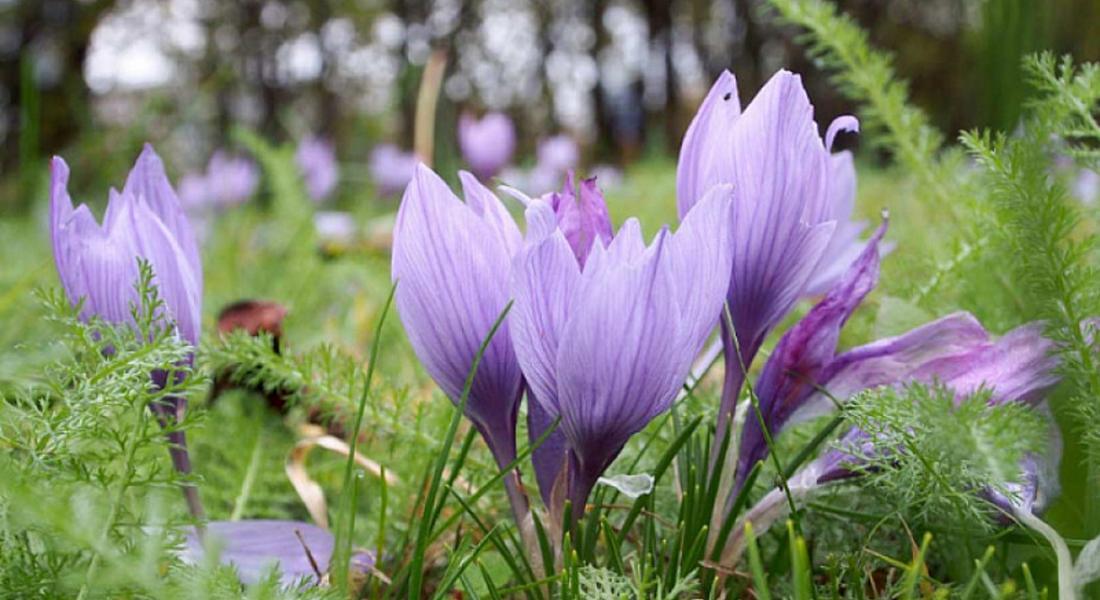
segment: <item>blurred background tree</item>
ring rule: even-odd
[[[76,145],[87,161],[130,160],[138,143],[151,138],[172,157],[172,169],[197,168],[214,149],[229,144],[233,125],[250,126],[276,142],[315,133],[334,140],[344,161],[364,162],[371,146],[383,140],[409,146],[419,72],[433,50],[444,49],[449,57],[437,127],[438,153],[454,152],[448,140],[459,111],[507,110],[518,124],[521,155],[529,156],[538,137],[564,130],[581,141],[588,159],[623,164],[649,151],[672,156],[698,102],[719,70],[729,68],[738,77],[745,100],[777,69],[785,66],[803,74],[823,122],[850,109],[797,47],[792,30],[774,25],[762,0],[240,0],[0,0],[0,167],[7,176]],[[841,0],[840,7],[870,30],[874,43],[895,53],[899,73],[910,81],[914,98],[946,132],[984,124],[1012,130],[1027,92],[1020,78],[1020,57],[1042,47],[1073,54],[1081,61],[1100,59],[1100,1],[1085,0]],[[22,178],[2,177],[0,211],[22,210],[31,202],[26,170]],[[97,169],[74,168],[74,173],[95,173]]]

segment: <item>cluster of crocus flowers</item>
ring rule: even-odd
[[[645,244],[637,220],[628,220],[614,237],[602,195],[590,179],[575,189],[570,176],[563,191],[528,201],[526,240],[500,200],[469,173],[460,174],[467,202],[461,202],[435,173],[421,165],[402,202],[394,232],[393,277],[397,285],[396,304],[412,345],[431,376],[454,402],[458,402],[478,351],[513,297],[513,310],[487,345],[466,402],[466,414],[479,430],[502,468],[514,461],[517,411],[526,389],[531,438],[539,438],[550,423],[559,418],[562,426],[535,454],[535,467],[543,497],[570,499],[580,512],[594,483],[631,437],[670,405],[722,308],[732,258],[728,241],[732,191],[728,185],[714,188],[674,234],[663,229],[651,244]],[[518,519],[527,508],[525,499],[517,498],[515,477],[507,479]],[[549,492],[557,480],[568,488],[555,495]],[[550,509],[560,515],[561,505]]]
[[[335,190],[339,180],[339,168],[334,147],[331,142],[318,137],[308,136],[301,140],[295,153],[295,161],[301,173],[307,192],[312,200],[316,202],[321,202],[329,197]]]
[[[516,416],[525,394],[530,439],[546,438],[532,458],[544,502],[556,518],[567,500],[578,518],[595,484],[633,435],[672,405],[705,341],[719,325],[726,367],[714,452],[728,446],[735,457],[727,461],[729,487],[717,506],[716,517],[723,520],[752,469],[769,454],[768,439],[804,417],[823,413],[862,389],[941,382],[961,398],[984,386],[994,390],[993,401],[1036,403],[1057,380],[1049,344],[1033,323],[993,340],[977,320],[965,313],[951,314],[902,334],[840,352],[837,347],[842,328],[877,283],[888,218],[865,240],[859,239],[867,224],[852,220],[856,180],[851,153],[831,151],[837,134],[860,127],[853,116],[839,117],[821,135],[799,77],[781,70],[742,112],[733,76],[724,72],[711,90],[685,136],[677,171],[680,230],[662,229],[648,245],[636,220],[628,219],[616,233],[594,179],[575,185],[571,173],[562,191],[529,195],[505,188],[525,205],[525,236],[495,195],[468,173],[460,174],[467,202],[460,201],[434,172],[422,165],[406,191],[394,235],[393,277],[397,285],[397,305],[412,344],[431,376],[456,403],[479,348],[504,312],[511,308],[479,365],[465,410],[503,467],[515,459]],[[749,369],[765,340],[800,299],[820,297],[806,315],[781,337],[752,388],[754,413],[733,431],[750,402],[741,398]],[[833,449],[791,479],[800,493],[851,474],[851,452]],[[1028,459],[1021,482],[1001,482],[1021,491],[1018,498],[989,497],[1030,511],[1042,504],[1037,461]],[[748,515],[766,516],[784,508],[782,492],[771,492]],[[838,447],[874,451],[874,442],[857,430],[843,437]],[[723,555],[728,557],[742,539],[737,531]],[[542,436],[555,421],[559,429]]]
[[[222,150],[217,150],[211,156],[204,172],[186,174],[179,180],[179,198],[183,206],[188,213],[200,215],[242,204],[252,197],[257,189],[260,177],[258,168],[252,160],[244,157],[234,156]]]
[[[480,179],[485,180],[499,173],[511,160],[516,144],[515,128],[512,121],[506,114],[498,112],[489,112],[479,119],[465,112],[459,119],[457,134],[458,145],[463,158],[469,166],[471,171]]]

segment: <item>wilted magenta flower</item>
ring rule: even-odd
[[[560,192],[547,193],[546,199],[556,215],[558,224],[582,269],[597,238],[605,248],[613,240],[610,219],[602,192],[597,186],[595,177],[583,180],[580,185],[579,194],[575,191],[574,174],[570,171]]]
[[[508,116],[499,112],[491,112],[478,119],[468,114],[463,114],[460,118],[458,126],[458,144],[463,157],[475,175],[484,180],[496,175],[511,159],[515,149],[516,137],[514,125]]]
[[[719,440],[725,436],[746,372],[768,332],[804,294],[837,227],[830,192],[830,157],[813,118],[813,109],[797,75],[781,70],[769,80],[742,114],[734,77],[725,71],[711,89],[684,137],[677,170],[677,201],[682,216],[716,184],[732,184],[736,190],[730,235],[735,246],[733,267],[727,299],[733,328],[728,332],[723,318],[726,365],[726,380],[718,421]],[[846,119],[839,126],[850,129],[852,123]]]
[[[378,193],[383,196],[389,196],[403,191],[413,178],[419,161],[415,153],[402,151],[399,147],[391,144],[383,144],[377,146],[372,150],[369,163],[369,168]]]
[[[327,198],[335,190],[339,177],[339,168],[334,147],[329,141],[316,137],[310,136],[301,140],[295,154],[295,159],[304,180],[308,194],[315,202],[319,202]]]
[[[509,301],[508,280],[513,255],[519,250],[523,239],[513,219],[496,196],[465,171],[460,174],[467,202],[461,202],[438,176],[424,165],[420,165],[402,200],[393,233],[392,276],[396,284],[396,305],[412,346],[428,372],[453,402],[459,401],[479,348]],[[482,434],[501,468],[515,459],[515,422],[523,387],[522,375],[509,339],[509,327],[505,322],[489,343],[476,374],[467,402],[466,414]]]
[[[835,360],[841,366],[831,368],[833,380],[824,385],[831,391],[834,383],[840,380],[838,398],[845,398],[856,391],[880,385],[900,386],[912,383],[943,385],[960,400],[982,389],[990,391],[989,404],[1023,402],[1042,410],[1043,396],[1058,382],[1057,359],[1052,354],[1053,344],[1043,336],[1041,323],[1031,323],[1015,329],[996,340],[991,340],[972,316],[961,314],[945,318],[897,338],[868,345],[847,354],[879,356],[864,362]],[[789,495],[798,500],[825,484],[857,476],[864,461],[883,452],[871,435],[854,427],[844,435],[824,454],[801,469],[787,480],[786,489],[772,489],[742,517],[742,521],[752,521],[760,532],[786,512]],[[1040,511],[1058,491],[1057,466],[1060,459],[1060,441],[1054,429],[1049,451],[1042,456],[1029,455],[1023,459],[1019,481],[990,483],[985,495],[1009,514],[1018,516]],[[919,337],[925,337],[933,329],[942,330],[935,336],[943,339],[949,351],[936,350],[930,359],[927,352],[912,356],[896,355],[881,350],[925,330]],[[735,533],[722,559],[735,560],[743,548],[743,536]],[[953,319],[957,324],[947,326]]]
[[[193,213],[200,213],[242,204],[254,195],[258,186],[260,176],[256,164],[248,158],[232,156],[219,149],[212,154],[204,173],[191,173],[182,177],[179,183],[179,197],[185,209]]]
[[[649,247],[644,243],[637,220],[628,220],[608,245],[601,236],[589,236],[590,249],[583,265],[560,216],[546,199],[531,200],[527,209],[528,237],[515,261],[512,285],[515,302],[509,321],[515,351],[533,398],[550,418],[560,417],[568,451],[568,493],[578,516],[594,484],[632,435],[669,407],[720,311],[727,286],[727,275],[732,259],[728,232],[732,190],[725,186],[716,188],[688,214],[676,235],[663,229]],[[536,468],[561,468],[557,465],[536,463]]]
[[[181,337],[194,345],[198,344],[201,321],[202,266],[194,233],[166,176],[162,162],[150,145],[146,145],[130,173],[121,192],[111,191],[109,202],[101,227],[85,204],[74,209],[67,188],[69,169],[61,157],[54,157],[51,164],[51,235],[58,272],[67,296],[75,304],[83,300],[81,315],[86,318],[95,315],[110,323],[133,323],[131,307],[140,303],[136,288],[139,258],[148,261],[154,272],[154,280],[165,306],[167,319],[177,327]]]
[[[580,150],[575,140],[564,133],[540,140],[536,150],[537,166],[543,168],[559,177],[568,171],[577,167],[580,159]]]
[[[834,406],[828,395],[842,400],[863,389],[922,379],[926,373],[936,369],[943,357],[957,358],[958,354],[986,343],[988,337],[984,329],[970,315],[956,314],[930,323],[899,336],[874,342],[838,354],[836,346],[844,324],[877,282],[879,269],[879,247],[886,225],[885,220],[858,258],[824,298],[781,338],[766,364],[754,388],[763,422],[773,436],[795,421],[829,411]],[[765,457],[768,450],[760,422],[753,413],[745,419],[740,439],[736,481],[740,486],[754,464]]]

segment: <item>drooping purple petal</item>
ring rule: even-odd
[[[831,151],[836,137],[840,132],[857,133],[860,131],[859,121],[854,116],[848,115],[842,115],[831,122],[826,133],[825,140],[825,147]]]
[[[235,567],[242,583],[254,584],[262,580],[270,570],[279,569],[281,585],[288,586],[304,582],[318,584],[328,571],[335,544],[333,534],[319,527],[302,522],[267,520],[248,520],[244,521],[214,521],[206,525],[204,541],[194,531],[187,535],[181,558],[185,563],[200,564],[206,561],[208,552],[216,553],[220,562]],[[360,552],[353,559],[352,569],[367,570],[373,563],[373,556]]]
[[[885,220],[864,251],[844,276],[806,316],[782,337],[765,366],[755,388],[761,419],[754,414],[748,415],[742,431],[737,470],[737,483],[743,482],[751,466],[767,454],[767,446],[760,420],[770,433],[776,434],[814,393],[817,387],[828,384],[827,373],[836,355],[836,346],[844,324],[877,282],[879,270],[878,244],[885,232],[887,224]]]
[[[308,194],[316,202],[320,202],[330,196],[335,189],[339,179],[339,167],[334,148],[331,142],[317,137],[310,136],[301,140],[295,154],[295,159],[305,183]]]
[[[458,128],[458,144],[463,157],[474,173],[481,179],[487,179],[495,175],[508,164],[515,149],[516,140],[515,129],[511,119],[503,113],[493,112],[485,115],[480,119],[476,119],[472,115],[464,114],[460,117]]]
[[[509,301],[509,274],[514,249],[507,241],[521,239],[514,221],[498,218],[505,211],[493,194],[482,196],[480,190],[471,195],[471,204],[463,204],[436,174],[421,164],[403,198],[394,229],[392,276],[397,285],[396,305],[410,342],[427,371],[453,402],[458,402],[478,350]],[[509,463],[515,452],[515,420],[522,388],[522,378],[511,343],[508,323],[504,322],[489,343],[475,377],[466,408],[467,416],[479,427],[501,465]]]
[[[1056,370],[1058,362],[1053,343],[1043,335],[1043,323],[1033,322],[1014,329],[992,343],[982,344],[954,356],[947,356],[928,362],[912,374],[915,380],[925,382],[937,380],[946,385],[961,397],[972,394],[980,388],[987,387],[992,390],[991,403],[1015,402],[1033,403],[1037,401],[1061,379]]]

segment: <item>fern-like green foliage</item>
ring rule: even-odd
[[[1075,431],[1084,435],[1088,457],[1091,494],[1088,517],[1090,530],[1100,527],[1100,499],[1095,491],[1100,485],[1100,379],[1094,319],[1100,312],[1100,273],[1096,265],[1097,239],[1093,225],[1085,222],[1081,207],[1050,172],[1049,166],[1059,152],[1068,151],[1086,161],[1095,160],[1100,134],[1094,114],[1100,107],[1100,78],[1095,64],[1077,70],[1069,59],[1058,61],[1051,54],[1029,58],[1025,68],[1039,91],[1017,136],[969,131],[961,137],[965,146],[984,168],[982,179],[988,192],[985,198],[989,231],[994,232],[1000,254],[1013,257],[1002,264],[1020,293],[1022,318],[1046,320],[1048,335],[1058,342],[1061,369],[1071,388],[1071,407],[1077,415]]]
[[[873,451],[857,453],[853,469],[865,476],[865,482],[883,496],[885,506],[891,506],[917,524],[952,523],[978,530],[989,527],[994,509],[980,495],[989,488],[1006,494],[1006,484],[1019,481],[1021,460],[1028,454],[1041,454],[1046,449],[1049,426],[1031,406],[1015,403],[989,405],[989,392],[980,391],[962,400],[943,386],[910,385],[902,390],[882,388],[857,395],[846,404],[844,412],[849,421],[867,435]]]
[[[783,20],[806,29],[808,33],[803,39],[812,58],[831,73],[831,79],[841,93],[851,99],[862,103],[859,113],[861,124],[871,144],[892,153],[908,168],[943,202],[948,201],[948,191],[944,184],[944,170],[939,168],[936,157],[944,141],[943,135],[932,125],[923,111],[910,104],[908,86],[895,74],[890,55],[872,48],[866,32],[849,17],[840,13],[834,4],[817,0],[770,0]]]

